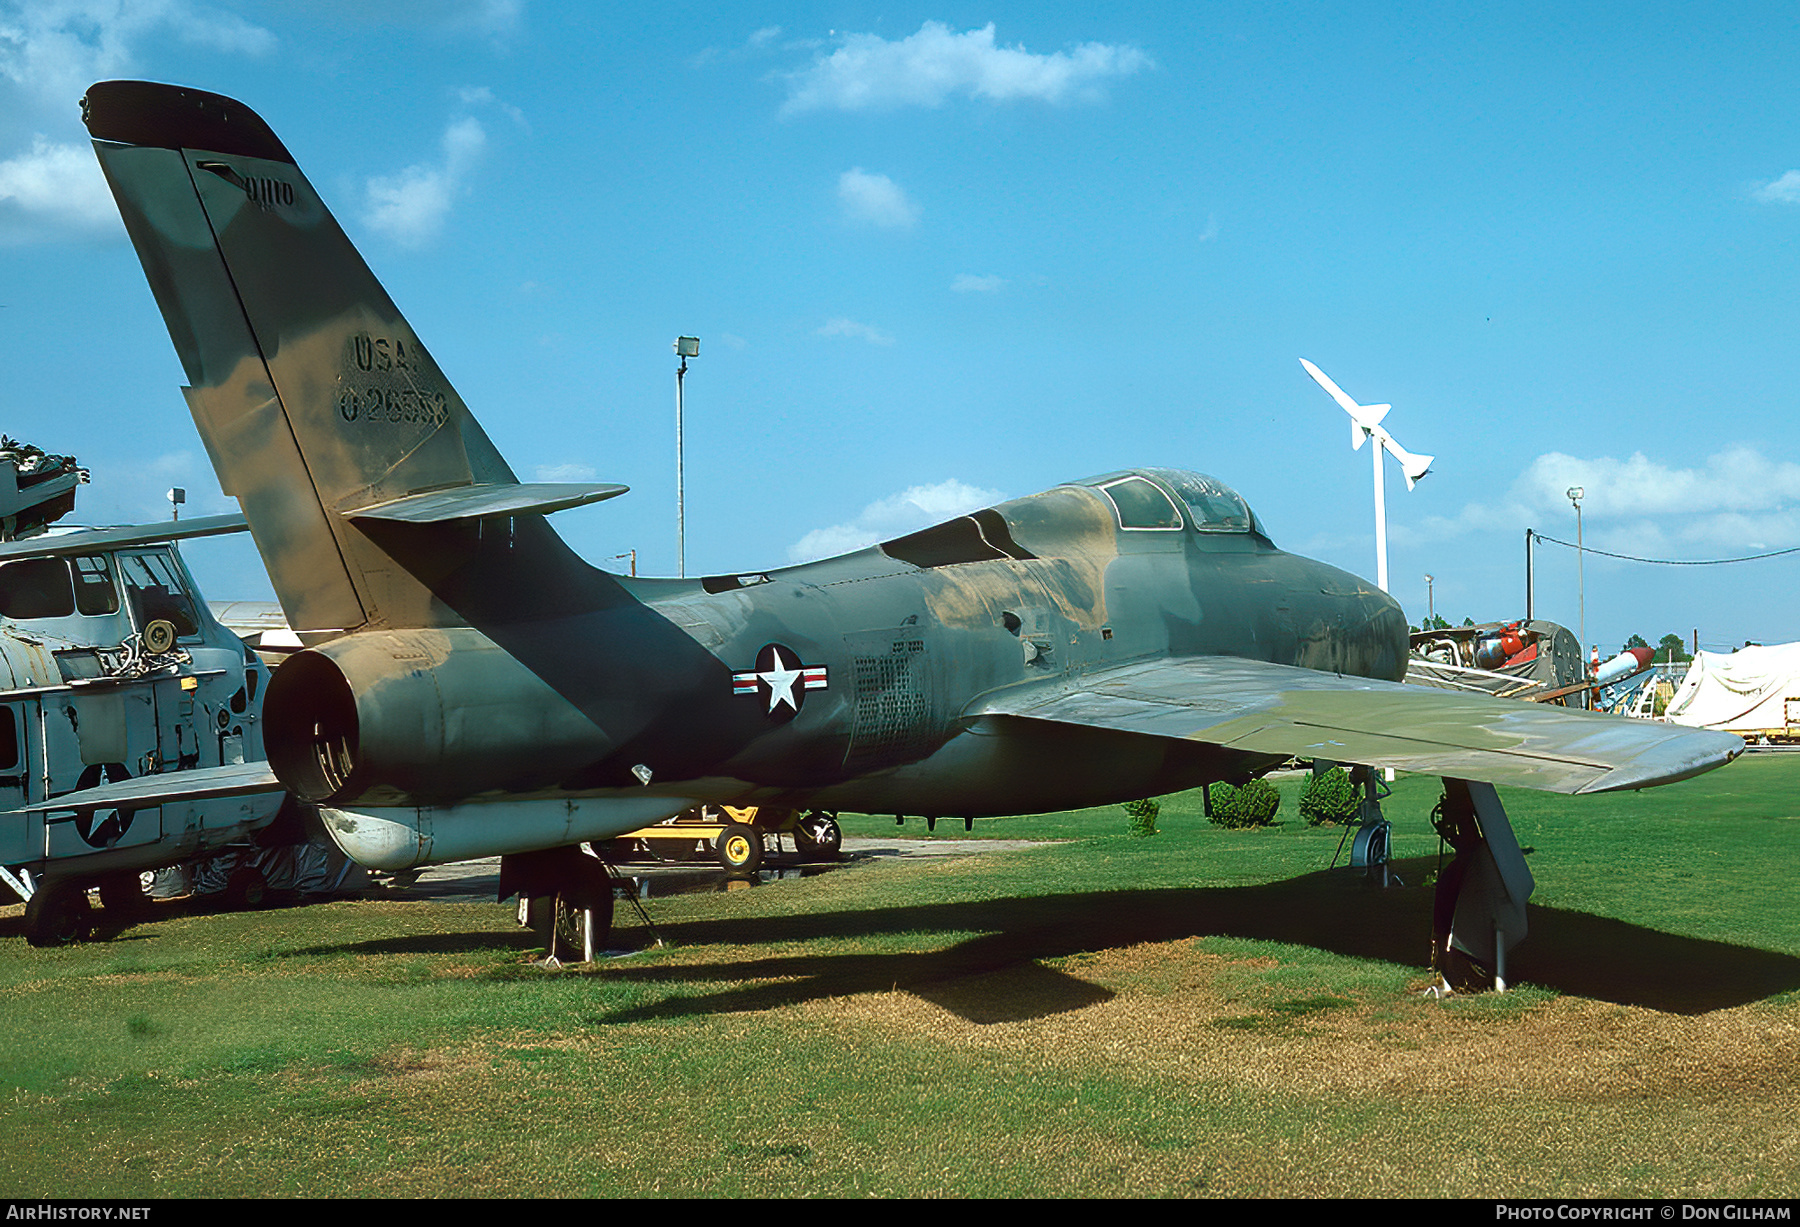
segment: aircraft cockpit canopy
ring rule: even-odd
[[[1266,538],[1266,533],[1245,500],[1233,489],[1217,479],[1201,473],[1163,468],[1147,468],[1092,478],[1075,484],[1097,490],[1113,505],[1121,528],[1131,530],[1179,530],[1185,527],[1203,533],[1253,533]]]

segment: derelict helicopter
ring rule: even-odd
[[[270,669],[212,615],[181,559],[175,541],[243,530],[239,514],[127,527],[66,529],[55,523],[74,508],[76,489],[88,476],[72,459],[0,437],[0,882],[25,903],[25,933],[31,945],[56,945],[80,938],[89,928],[88,889],[98,887],[108,922],[136,920],[146,910],[140,872],[201,861],[266,829],[277,816],[285,796],[262,765],[260,706]],[[130,802],[70,811],[58,797],[104,783],[130,783]],[[195,785],[200,773],[223,768],[263,779],[260,787],[219,793]],[[257,869],[239,867],[226,887],[229,900],[246,899],[261,888]]]

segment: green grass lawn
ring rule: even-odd
[[[1507,791],[1505,801],[1538,883],[1530,937],[1513,955],[1514,993],[1439,1002],[1420,999],[1437,843],[1426,820],[1437,782],[1403,778],[1388,805],[1405,889],[1376,892],[1329,864],[1341,834],[1297,820],[1298,780],[1282,783],[1281,827],[1230,833],[1205,822],[1196,793],[1165,799],[1157,837],[1131,838],[1121,809],[977,822],[976,835],[1063,841],[956,860],[860,865],[755,889],[652,900],[649,914],[668,945],[592,967],[544,971],[509,905],[360,901],[244,915],[166,915],[107,941],[45,952],[24,945],[15,911],[0,921],[0,1011],[9,1041],[0,1057],[0,1194],[11,1196],[1137,1195],[1794,1196],[1800,1180],[1800,918],[1790,880],[1800,859],[1800,758],[1764,755],[1669,789],[1587,799]],[[855,817],[846,833],[925,838],[923,822]],[[642,947],[649,930],[622,904],[617,941]],[[965,838],[961,822],[939,824],[936,838]]]

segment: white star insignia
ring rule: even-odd
[[[798,703],[793,688],[802,675],[802,669],[787,667],[777,648],[771,650],[772,663],[770,668],[757,674],[758,678],[768,685],[770,691],[768,711],[773,712],[781,702],[798,712]]]

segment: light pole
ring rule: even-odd
[[[699,356],[699,338],[683,336],[676,339],[674,349],[681,360],[677,372],[676,439],[677,461],[677,537],[678,577],[685,577],[685,505],[684,501],[683,386],[688,358]]]
[[[1578,575],[1580,650],[1584,678],[1587,670],[1587,648],[1585,634],[1585,590],[1584,569],[1585,551],[1583,541],[1581,506],[1581,500],[1585,495],[1584,487],[1569,487],[1566,493],[1574,507],[1578,525]]]
[[[1428,590],[1428,617],[1426,629],[1434,629],[1435,617],[1433,590],[1434,577],[1427,572],[1424,576]]]

